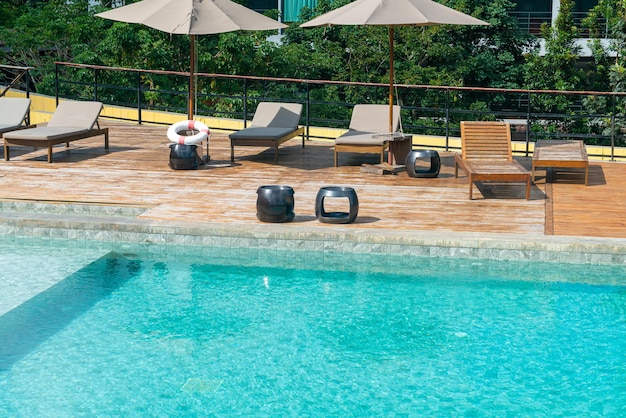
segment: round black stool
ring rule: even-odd
[[[410,177],[419,178],[433,178],[438,176],[441,166],[440,158],[438,152],[433,150],[411,150],[407,156],[405,164],[407,173]],[[426,170],[422,169],[416,169],[416,161],[423,158],[424,159],[430,158],[430,168]]]
[[[355,190],[351,187],[333,186],[321,187],[316,197],[315,210],[316,216],[320,222],[337,224],[352,223],[357,217],[359,206],[357,195]],[[324,199],[327,197],[344,197],[348,198],[349,204],[349,212],[326,212],[324,208]]]
[[[278,223],[292,221],[295,215],[294,210],[294,191],[292,187],[280,185],[268,185],[258,187],[257,192],[257,217],[260,221],[265,222]]]

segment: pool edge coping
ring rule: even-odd
[[[360,228],[356,225],[328,225],[312,227],[298,224],[270,224],[266,223],[248,224],[166,221],[136,217],[79,215],[69,214],[0,212],[0,234],[27,237],[43,237],[108,242],[204,246],[262,248],[292,250],[329,251],[341,253],[370,253],[508,260],[551,261],[570,263],[626,265],[626,239],[529,234],[481,233],[441,231],[412,231],[371,228]]]

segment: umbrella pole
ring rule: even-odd
[[[389,133],[393,133],[393,96],[394,74],[394,27],[389,25],[389,41],[390,59],[390,63],[389,100]]]
[[[389,44],[390,56],[389,95],[389,128],[388,132],[392,134],[394,129],[393,124],[393,96],[394,74],[394,27],[389,25]],[[393,164],[393,153],[388,151],[388,164]]]
[[[195,62],[195,35],[191,34],[190,37],[190,68],[189,85],[188,108],[188,120],[193,120],[194,104],[194,84]]]

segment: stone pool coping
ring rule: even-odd
[[[199,223],[153,220],[137,216],[141,211],[136,212],[123,207],[119,211],[109,208],[102,210],[94,206],[93,210],[55,212],[37,211],[0,211],[0,233],[6,236],[59,238],[85,241],[202,246],[331,252],[335,253],[408,255],[500,260],[551,261],[564,263],[626,265],[626,239],[608,238],[507,234],[464,233],[444,231],[410,231],[362,228],[355,225],[326,225],[322,228],[296,224],[267,224]]]

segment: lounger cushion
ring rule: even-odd
[[[363,145],[383,145],[387,140],[384,136],[377,134],[373,134],[370,132],[366,132],[350,130],[339,137],[335,140],[335,144],[344,145],[354,145],[358,144]]]
[[[389,133],[389,105],[369,104],[358,104],[354,106],[349,127],[350,130],[365,132]],[[400,106],[394,104],[393,111],[392,125],[393,131],[397,130],[400,118]]]
[[[70,135],[85,133],[90,129],[86,129],[74,127],[67,127],[43,126],[31,129],[27,129],[6,133],[3,137],[9,140],[13,139],[36,140],[51,140],[61,138]]]
[[[297,128],[265,127],[250,127],[243,130],[230,134],[228,138],[235,139],[247,139],[272,140],[276,140],[280,139],[293,132],[297,130]]]
[[[0,100],[0,132],[5,132],[19,127],[22,123],[27,115],[30,104],[30,99],[26,98],[14,98],[2,97]]]
[[[92,129],[96,123],[101,111],[103,107],[103,103],[97,102],[63,101],[58,106],[47,125],[49,127],[70,127],[81,128],[87,130]]]
[[[0,124],[0,133],[7,132],[16,129],[17,126],[18,128],[18,125],[12,125]]]
[[[302,110],[302,105],[297,103],[263,102],[258,105],[251,123],[251,127],[290,128],[296,129],[298,126]]]

